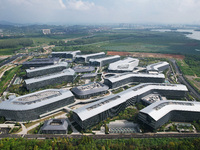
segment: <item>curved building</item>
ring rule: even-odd
[[[109,64],[108,70],[111,72],[120,72],[118,73],[125,72],[131,72],[135,69],[134,68],[138,66],[139,62],[139,60],[134,58],[128,57],[123,60],[120,60],[116,62]]]
[[[149,126],[154,129],[156,129],[160,127],[164,124],[168,122],[170,119],[170,121],[185,122],[191,122],[200,119],[200,102],[179,101],[174,100],[163,100],[154,103],[141,110],[140,111],[138,116],[139,120],[140,120]]]
[[[4,116],[7,120],[22,121],[27,121],[31,120],[38,119],[40,115],[44,114],[70,104],[74,102],[74,95],[69,90],[49,89],[48,90],[44,90],[37,92],[18,97],[13,98],[2,102],[0,104],[0,116]]]
[[[151,82],[160,83],[164,82],[165,78],[164,74],[155,74],[139,73],[125,73],[117,75],[107,78],[104,79],[104,84],[108,85],[110,89],[111,88],[118,88],[116,87],[122,86],[129,83],[136,82],[148,83]]]
[[[104,94],[108,91],[109,87],[99,82],[91,82],[91,83],[84,85],[79,86],[71,89],[72,92],[75,96],[76,97],[80,99],[84,99],[89,98],[93,96],[98,96],[96,95]]]
[[[188,91],[186,86],[185,85],[177,84],[169,84],[149,83],[144,83],[146,84],[141,84],[114,95],[109,96],[98,101],[89,104],[73,111],[73,116],[74,120],[78,123],[81,128],[85,129],[89,128],[94,125],[99,123],[99,122],[104,120],[109,117],[113,117],[117,115],[122,111],[128,106],[133,105],[137,102],[143,97],[150,94],[155,92],[167,97],[170,98],[184,97],[186,92]]]
[[[66,81],[68,82],[72,82],[75,74],[74,69],[73,71],[70,67],[69,69],[66,69],[60,72],[58,72],[56,73],[43,76],[36,77],[34,78],[26,79],[25,81],[25,85],[28,90],[33,90],[45,87],[49,85],[54,85],[60,83],[66,82]]]
[[[155,63],[147,66],[146,68],[148,73],[156,73],[161,72],[169,68],[169,63],[167,62],[157,62],[159,63]]]
[[[41,76],[54,73],[59,72],[65,69],[67,69],[68,63],[64,62],[63,62],[53,65],[43,67],[39,67],[35,68],[26,69],[26,76],[29,78],[40,76]]]

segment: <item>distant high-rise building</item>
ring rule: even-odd
[[[49,29],[42,29],[44,35],[49,34],[51,34],[51,30]]]

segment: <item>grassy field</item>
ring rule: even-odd
[[[200,69],[199,71],[200,67],[200,56],[196,55],[193,55],[189,56],[187,54],[184,60],[177,60],[177,63],[181,71],[185,76],[188,81],[191,84],[200,92]]]
[[[68,39],[75,39],[73,40],[69,40],[66,44],[58,46],[53,50],[55,51],[78,50],[81,50],[86,53],[93,52],[104,51],[104,52],[108,51],[141,52],[161,53],[180,54],[194,54],[200,55],[200,52],[194,49],[199,49],[200,45],[200,41],[187,38],[183,33],[177,32],[158,32],[147,30],[112,30],[100,33],[96,33],[86,38],[87,34],[75,34],[57,35],[39,36],[27,37],[33,41],[33,46],[40,46],[44,44],[49,44],[56,41],[64,41]],[[16,48],[6,49],[0,49],[0,55],[13,54],[13,52],[20,49],[21,47]],[[11,39],[3,39],[4,41]]]

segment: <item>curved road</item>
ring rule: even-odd
[[[179,82],[186,85],[189,90],[192,94],[193,96],[194,94],[194,97],[198,98],[200,101],[200,94],[186,81],[179,69],[179,68],[176,63],[176,60],[172,59],[169,60],[173,63],[173,64],[175,68],[176,74],[178,77]]]

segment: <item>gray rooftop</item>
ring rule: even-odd
[[[86,66],[78,65],[74,67],[73,66],[73,70],[76,72],[91,72],[95,70],[95,68],[91,66]]]
[[[89,74],[84,74],[80,77],[83,78],[92,77],[96,77],[97,75],[97,73],[87,73]]]
[[[45,121],[45,122],[41,129],[42,131],[47,130],[67,130],[68,128],[68,124],[66,120],[67,119],[52,119]]]
[[[52,54],[69,54],[73,55],[74,58],[77,54],[77,53],[81,53],[81,51],[79,50],[75,51],[68,51],[56,52],[52,52]]]
[[[31,73],[37,71],[44,70],[52,68],[55,68],[61,66],[67,67],[68,65],[68,63],[64,62],[60,62],[60,63],[52,65],[41,67],[34,68],[28,69],[26,69],[27,74],[28,73]]]
[[[73,94],[69,90],[51,89],[46,89],[48,90],[44,90],[40,91],[25,95],[13,98],[14,99],[5,100],[7,101],[2,101],[0,104],[0,109],[3,110],[20,110],[18,111],[33,109],[39,107],[41,107],[45,105],[50,104],[63,99],[73,96]]]
[[[23,64],[40,64],[53,63],[58,63],[59,62],[59,58],[34,58],[33,60],[29,61],[23,62]]]
[[[75,110],[74,111],[80,118],[82,121],[92,117],[96,115],[112,108],[127,101],[129,99],[142,94],[150,90],[165,90],[184,91],[188,91],[186,86],[184,85],[178,84],[174,84],[156,83],[143,83],[145,84],[140,84],[136,86],[119,93],[114,95],[109,96],[100,100],[96,102],[94,102],[82,107]]]
[[[79,86],[71,89],[72,92],[78,95],[86,95],[99,92],[108,90],[109,88],[109,87],[99,82],[91,82],[91,83]]]

